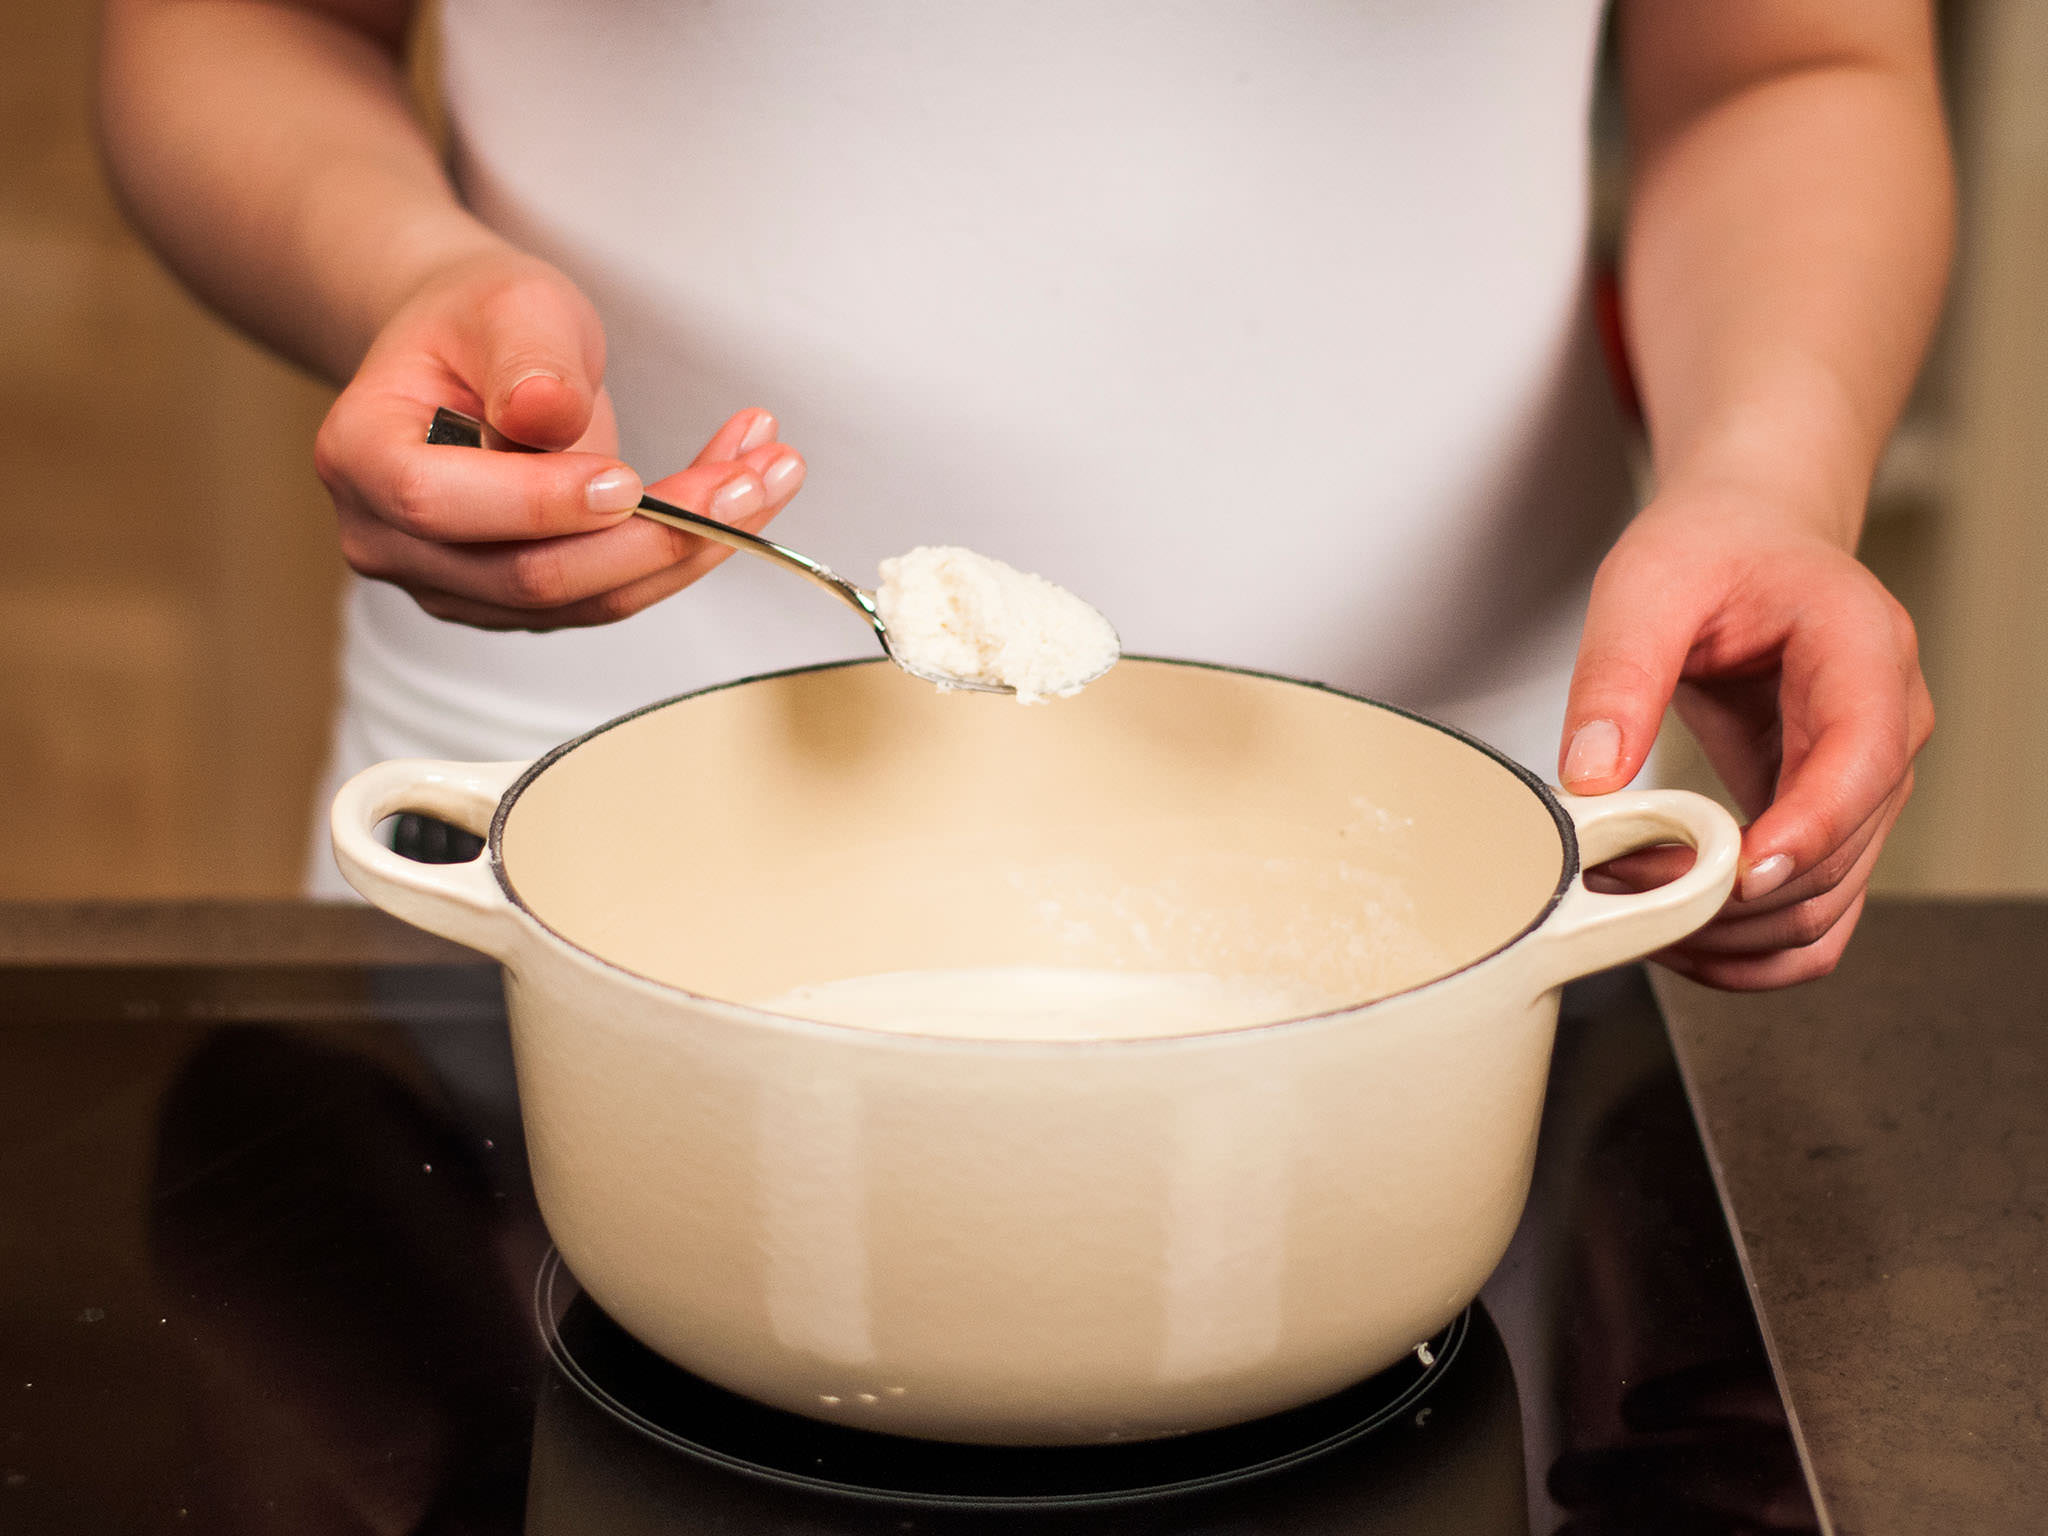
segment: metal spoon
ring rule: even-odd
[[[904,660],[892,647],[890,635],[871,592],[843,578],[823,564],[785,546],[644,494],[635,510],[640,516],[772,561],[804,577],[840,598],[871,624],[886,657],[909,674],[944,688],[1014,695],[1014,687],[920,669]],[[523,452],[541,451],[502,437],[483,422],[447,407],[436,410],[426,437],[428,444],[484,448],[488,432],[491,447]]]

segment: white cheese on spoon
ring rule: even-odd
[[[875,598],[893,656],[917,674],[1014,689],[1020,701],[1028,703],[1072,695],[1113,666],[1120,653],[1117,634],[1105,618],[1078,596],[1040,577],[958,546],[922,546],[880,563],[881,582]]]

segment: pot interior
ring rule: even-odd
[[[1077,697],[1030,708],[1002,696],[939,693],[882,662],[790,673],[683,698],[602,730],[562,753],[528,780],[499,824],[501,866],[517,900],[563,938],[621,968],[699,994],[752,1003],[800,986],[877,972],[972,967],[1057,966],[1285,978],[1328,997],[1359,1003],[1457,970],[1509,943],[1545,913],[1565,874],[1566,845],[1550,805],[1518,772],[1451,734],[1383,707],[1282,680],[1199,666],[1128,659]]]

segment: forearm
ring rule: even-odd
[[[1632,192],[1624,259],[1624,307],[1660,485],[1724,486],[1754,493],[1853,548],[1874,464],[1906,398],[1939,307],[1951,240],[1948,155],[1931,59],[1898,42],[1877,57],[1833,49],[1687,100],[1696,82],[1660,65],[1655,30],[1631,65]]]
[[[129,215],[199,297],[276,349],[336,381],[349,377],[381,325],[430,274],[498,242],[460,205],[407,102],[391,36],[360,16],[353,22],[260,0],[110,0],[104,18],[99,119],[107,160]]]

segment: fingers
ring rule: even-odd
[[[430,614],[449,620],[492,629],[544,629],[610,622],[633,614],[706,574],[731,552],[725,547],[637,517],[594,532],[544,539],[456,545],[421,539],[369,518],[353,529],[344,518],[344,542],[358,571],[404,586]],[[734,526],[757,529],[783,508],[802,482],[803,463],[795,452],[771,441],[733,461],[695,466],[658,484],[665,498]]]
[[[1903,806],[1906,793],[1902,790],[1874,819],[1849,865],[1824,877],[1817,872],[1798,883],[1808,888],[1794,899],[1784,900],[1784,890],[1759,903],[1732,901],[1715,920],[1676,947],[1694,958],[1710,955],[1740,956],[1809,948],[1836,928],[1854,902],[1866,891],[1886,837]]]
[[[1823,862],[1758,901],[1732,900],[1715,921],[1656,958],[1667,966],[1705,984],[1732,990],[1761,990],[1815,979],[1830,973],[1840,961],[1866,903],[1869,885],[1885,841],[1911,795],[1913,776],[1911,771],[1864,826]]]
[[[340,508],[352,508],[418,538],[446,542],[552,537],[607,526],[631,508],[642,492],[637,475],[614,456],[615,429],[602,382],[605,339],[594,307],[565,276],[532,258],[502,252],[458,266],[421,291],[380,334],[356,377],[341,395],[316,439],[316,466]],[[598,453],[520,455],[431,446],[424,443],[425,424],[440,404],[480,414],[498,437],[548,450],[586,443]]]
[[[1758,900],[1732,899],[1710,924],[1654,958],[1701,983],[1734,990],[1766,989],[1827,975],[1840,960],[1864,905],[1870,881],[1886,839],[1911,795],[1914,777],[1911,770],[1869,820],[1817,865]],[[1612,862],[1588,877],[1589,887],[1641,891],[1675,878],[1690,862],[1690,849],[1658,848]]]
[[[638,475],[615,459],[588,453],[522,454],[426,444],[420,403],[402,395],[364,395],[331,412],[316,442],[316,467],[335,498],[416,539],[450,544],[543,538],[591,531],[616,524],[637,502],[643,490]]]
[[[643,493],[638,475],[606,456],[578,453],[523,454],[427,445],[422,441],[420,404],[406,395],[357,390],[347,409],[337,406],[324,427],[315,454],[336,501],[344,556],[359,573],[399,585],[436,616],[493,629],[536,629],[605,622],[636,612],[705,574],[729,553],[724,547],[626,514]],[[726,421],[689,468],[659,484],[665,498],[719,520],[751,529],[779,511],[802,484],[802,457],[775,441],[775,419],[754,409]]]
[[[476,288],[456,313],[449,362],[480,397],[486,421],[513,441],[542,449],[565,449],[578,441],[589,425],[604,371],[605,339],[598,315],[586,297],[568,279],[541,263],[518,266]]]
[[[776,441],[778,432],[777,420],[767,411],[756,408],[738,412],[724,423],[692,461],[692,467],[734,459],[744,453]]]
[[[724,558],[724,547],[629,516],[645,492],[638,474],[615,457],[616,425],[602,382],[606,347],[598,314],[573,283],[550,266],[514,252],[495,251],[449,269],[420,290],[381,334],[315,440],[316,466],[336,505],[344,556],[357,571],[401,586],[437,616],[488,627],[538,629],[619,618],[687,584]],[[687,470],[662,482],[663,495],[695,511],[741,526],[757,526],[783,507],[804,478],[802,458],[778,443],[775,418],[759,409],[737,413],[712,436]],[[440,404],[482,415],[496,440],[549,451],[515,454],[426,444],[425,425]]]
[[[1695,861],[1695,851],[1689,846],[1673,844],[1655,846],[1623,855],[1587,870],[1584,877],[1588,888],[1597,892],[1613,894],[1630,894],[1652,889],[1669,883],[1687,872]]]
[[[1740,883],[1731,906],[1747,916],[1777,912],[1810,900],[1848,881],[1859,866],[1876,857],[1911,792],[1916,777],[1909,767],[1904,779],[1870,818],[1815,864],[1776,887],[1753,896],[1742,897]]]
[[[1906,622],[1905,646],[1881,607],[1820,629],[1795,632],[1785,647],[1779,693],[1784,765],[1775,799],[1746,829],[1739,894],[1746,901],[1758,900],[1829,862],[1909,779],[1912,760],[1932,732],[1932,714]]]
[[[1745,832],[1736,896],[1712,924],[1659,959],[1712,985],[1747,989],[1783,985],[1824,974],[1833,967],[1854,928],[1878,855],[1912,788],[1912,762],[1934,723],[1909,619],[1872,576],[1839,547],[1758,514],[1722,515],[1713,504],[1670,500],[1661,518],[1646,513],[1615,546],[1596,581],[1568,705],[1559,776],[1579,794],[1618,790],[1639,770],[1667,702],[1674,698],[1717,771],[1753,819]],[[1683,856],[1665,849],[1618,862],[1588,877],[1595,888],[1640,888],[1669,873]]]
[[[1682,679],[1673,697],[1673,707],[1746,819],[1753,819],[1770,804],[1783,766],[1776,668],[1758,677]]]
[[[1821,951],[1811,949],[1835,929],[1868,886],[1886,838],[1911,794],[1911,774],[1881,809],[1829,859],[1790,884],[1754,903],[1732,898],[1713,921],[1659,957],[1697,965],[1703,959],[1759,957],[1785,950],[1809,950],[1808,961],[1816,960]],[[1589,889],[1624,894],[1653,889],[1682,875],[1693,864],[1693,850],[1678,845],[1648,849],[1618,858],[1586,872]]]
[[[803,484],[806,467],[801,455],[778,444],[773,439],[773,419],[764,412],[740,434],[742,444],[761,440],[760,446],[746,448],[739,462],[754,468],[755,499],[742,504],[713,505],[709,514],[721,521],[756,532],[786,506]],[[651,573],[631,590],[615,595],[635,605],[630,612],[667,596],[707,573],[735,552],[729,546],[677,534],[692,546],[680,581],[669,581],[666,573]],[[707,477],[723,471],[721,466],[700,460],[689,469],[655,483],[650,490],[661,499],[695,510],[692,498],[693,477]],[[721,497],[732,488],[721,487]]]
[[[1688,581],[1681,562],[1634,556],[1619,548],[1596,576],[1569,694],[1559,769],[1562,785],[1576,794],[1601,794],[1622,788],[1636,776],[1647,758],[1701,622],[1699,582]]]
[[[770,417],[771,435],[759,446],[748,447],[733,460],[710,459],[708,448],[691,467],[652,483],[647,490],[659,499],[730,522],[736,519],[708,506],[705,492],[724,485],[737,465],[754,476],[764,504],[779,512],[801,486],[806,468],[801,454],[773,440]]]
[[[1768,990],[1818,978],[1829,974],[1838,964],[1866,904],[1867,892],[1859,890],[1839,919],[1818,940],[1806,946],[1741,956],[1699,954],[1685,948],[1663,952],[1653,957],[1671,969],[1701,983],[1727,990]]]

